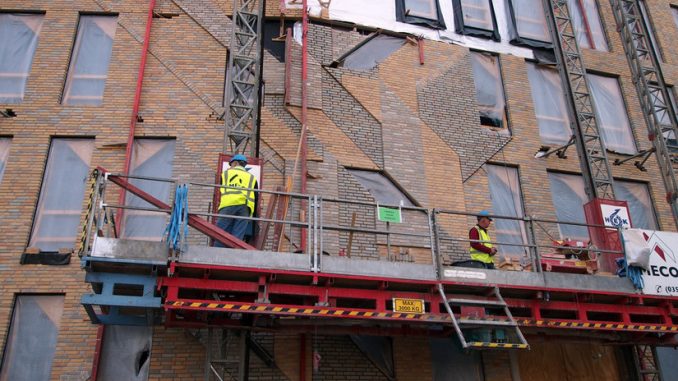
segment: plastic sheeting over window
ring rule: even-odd
[[[75,243],[79,227],[85,188],[89,173],[89,165],[94,145],[93,139],[59,139],[55,138],[52,141],[37,208],[30,242],[30,246],[38,247],[43,251],[56,251],[60,248],[73,248]]]
[[[393,347],[391,338],[380,336],[365,336],[351,335],[350,338],[356,345],[382,373],[389,380],[396,380],[393,356]]]
[[[491,0],[453,0],[454,13],[455,19],[455,29],[457,33],[470,35],[480,37],[491,38],[498,42],[500,39],[493,7]]]
[[[527,62],[527,66],[532,98],[541,138],[544,143],[555,144],[564,144],[569,141],[572,133],[560,77],[555,69],[548,68]]]
[[[11,140],[10,138],[0,138],[0,184],[2,180],[7,162],[8,161],[10,148]]]
[[[31,380],[37,381],[50,379],[51,368],[56,349],[57,340],[63,309],[64,295],[17,295],[14,310],[4,353],[2,368],[0,372],[0,381]]]
[[[656,350],[657,360],[661,374],[661,380],[669,380],[678,375],[678,348],[674,347],[656,347],[655,350]]]
[[[628,205],[633,227],[636,228],[651,230],[658,230],[657,220],[655,215],[653,206],[647,185],[642,183],[622,181],[614,181],[614,191],[617,199],[626,201]]]
[[[476,52],[471,52],[471,59],[476,91],[476,98],[480,115],[480,121],[481,125],[502,128],[507,127],[507,122],[505,104],[505,98],[498,56]]]
[[[578,43],[581,48],[588,48],[607,52],[608,48],[595,0],[567,0],[567,4],[571,20]]]
[[[675,22],[677,29],[678,27],[678,8],[674,7],[671,7],[671,12],[673,16],[674,20],[674,24]]]
[[[583,180],[581,176],[556,173],[549,173],[550,186],[552,199],[558,221],[581,223],[586,223],[583,205],[588,202],[588,198],[586,194]],[[588,230],[586,226],[559,224],[561,238],[567,238],[579,240],[588,240]]]
[[[133,148],[130,175],[143,177],[172,178],[173,162],[175,147],[175,140],[145,139],[136,139]],[[161,240],[168,218],[167,213],[138,210],[125,210],[124,237],[133,239],[157,241]],[[171,184],[167,182],[137,179],[130,179],[131,183],[160,200],[168,203],[171,190]],[[136,196],[128,193],[126,199],[126,206],[146,208],[153,208],[151,205]]]
[[[381,62],[387,58],[393,53],[402,47],[405,41],[404,39],[385,35],[377,35],[369,39],[342,59],[340,66],[356,70],[368,70],[374,68]]]
[[[664,61],[656,36],[655,30],[652,23],[649,11],[648,11],[646,3],[644,0],[638,0],[637,3],[639,12],[641,13],[642,19],[648,33],[647,33],[651,43],[651,47],[656,56],[659,61]]]
[[[634,139],[628,119],[619,84],[616,78],[606,77],[587,73],[587,77],[592,97],[596,107],[596,114],[599,130],[604,142],[605,146],[608,150],[626,154],[636,154],[636,149]]]
[[[437,29],[445,29],[445,24],[439,7],[438,0],[396,0],[396,17],[397,21],[418,25],[426,26]]]
[[[493,165],[486,165],[485,167],[487,172],[492,206],[494,214],[498,215],[522,218],[524,216],[520,185],[517,169],[513,168]],[[520,245],[524,245],[527,241],[527,237],[525,227],[522,221],[495,218],[495,228],[498,242]],[[498,250],[500,254],[509,255],[522,255],[526,254],[526,247],[520,246],[498,245]]]
[[[508,9],[511,14],[512,25],[510,25],[509,32],[511,36],[511,42],[520,45],[526,45],[532,47],[551,48],[551,37],[549,29],[546,23],[545,11],[541,0],[510,0]]]
[[[98,381],[115,381],[119,380],[136,381],[144,381],[148,379],[150,363],[152,336],[152,327],[146,326],[127,326],[107,325],[105,329],[102,345],[102,349],[97,378]]]
[[[369,193],[373,196],[378,203],[389,205],[397,205],[410,206],[414,206],[411,200],[401,191],[387,178],[379,172],[366,171],[362,170],[349,169],[349,172],[359,181],[361,185],[367,189]]]
[[[100,16],[82,15],[79,22],[77,35],[74,45],[63,97],[63,103],[70,105],[101,105],[103,101],[104,89],[108,71],[117,24],[117,16]]]
[[[0,61],[0,103],[10,104],[19,103],[23,100],[26,84],[30,71],[44,17],[42,14],[22,14],[0,13]]]
[[[484,380],[481,353],[478,351],[470,351],[467,353],[461,350],[461,345],[457,339],[445,338],[430,338],[430,349],[433,372],[432,381],[448,381],[452,380],[465,381],[480,381]]]

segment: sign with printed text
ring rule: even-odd
[[[425,305],[424,300],[417,299],[393,298],[393,312],[424,314],[425,312]]]
[[[616,205],[600,204],[602,214],[604,223],[607,226],[618,228],[631,228],[628,208]]]
[[[402,217],[400,208],[393,208],[378,206],[378,220],[383,222],[400,223],[402,222]]]
[[[669,296],[678,296],[678,233],[657,231],[643,230],[643,236],[650,250],[649,270],[643,269],[641,275],[644,285],[642,292],[645,294]]]
[[[255,176],[257,183],[260,183],[261,167],[260,165],[247,164],[245,168],[248,172]],[[222,172],[230,168],[229,162],[225,161],[224,160],[222,168]]]

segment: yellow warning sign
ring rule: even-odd
[[[425,312],[425,305],[424,300],[417,299],[393,298],[393,312],[424,314]]]

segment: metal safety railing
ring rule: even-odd
[[[251,221],[247,242],[226,241],[240,243],[231,247],[264,251],[297,253],[308,256],[311,270],[320,271],[323,256],[338,256],[350,259],[413,263],[431,265],[438,271],[445,266],[468,265],[471,241],[468,236],[469,229],[476,224],[476,215],[468,212],[376,203],[270,190],[255,190],[258,200],[258,212],[252,217],[228,216]],[[188,216],[177,231],[185,232],[176,237],[177,244],[170,252],[185,250],[189,246],[209,246],[221,238],[215,232],[223,234],[216,226],[217,220],[224,216],[216,212],[213,203],[218,201],[219,184],[192,182],[179,184],[178,180],[149,177],[113,175],[99,171],[94,173],[88,213],[83,230],[82,253],[88,255],[93,234],[108,237],[157,241],[166,239],[168,216],[184,205],[188,210]],[[558,261],[565,271],[594,273],[600,259],[624,256],[621,230],[605,226],[529,217],[500,216],[493,216],[493,225],[489,230],[492,239],[491,244],[498,249],[494,264],[501,269],[539,272],[551,269],[551,262]],[[124,190],[132,192],[135,197],[129,197],[126,205],[111,204],[106,201],[117,190],[109,187],[112,178]],[[589,233],[602,234],[612,248],[592,246]],[[180,184],[186,195],[182,205],[168,201],[173,199]],[[128,186],[129,182],[137,184],[135,192],[145,188],[155,201],[136,194]],[[124,220],[115,223],[120,214]],[[308,206],[303,213],[302,202]],[[306,243],[302,248],[302,234]],[[165,184],[152,187],[147,184]]]

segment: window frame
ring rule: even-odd
[[[505,132],[509,135],[511,133],[508,106],[508,101],[506,96],[505,85],[503,79],[501,59],[499,54],[491,52],[476,50],[470,50],[471,58],[474,54],[478,54],[493,57],[496,63],[496,66],[498,78],[496,78],[497,84],[497,88],[501,93],[501,99],[503,103],[502,111],[503,115],[503,126],[495,126],[482,123],[482,116],[479,115],[480,125],[486,128],[490,128],[497,131]],[[477,96],[478,94],[478,88],[475,78],[476,80],[475,70],[473,70],[473,61],[472,63],[473,76],[476,93],[476,104],[479,109],[479,114],[481,106],[478,102]]]
[[[1,185],[7,165],[11,148],[13,136],[4,136],[0,135],[0,149],[4,145],[6,145],[6,150],[4,151],[0,150],[0,185]]]
[[[511,35],[511,39],[510,42],[515,45],[526,46],[531,48],[552,49],[553,47],[553,43],[548,21],[545,15],[545,11],[541,0],[535,0],[542,8],[542,13],[544,16],[544,27],[549,40],[545,41],[534,38],[523,36],[520,33],[518,27],[518,18],[515,13],[514,0],[508,0],[508,8],[510,16],[509,30]]]
[[[396,8],[396,20],[404,23],[423,26],[435,29],[446,29],[444,19],[439,4],[439,0],[423,0],[425,1],[429,1],[436,11],[436,18],[430,18],[421,16],[411,15],[407,13],[406,2],[409,0],[395,0]]]
[[[563,145],[569,142],[573,135],[571,124],[569,119],[567,99],[565,97],[564,92],[558,71],[554,68],[549,66],[541,65],[533,61],[526,61],[528,74],[528,84],[530,85],[531,97],[533,102],[534,114],[539,132],[540,140],[547,145],[554,144]],[[552,85],[560,87],[554,92],[560,95],[557,98],[563,109],[563,114],[559,115],[560,117],[539,114],[539,111],[545,111],[543,110],[538,110],[538,103],[535,102],[534,87],[529,78],[529,67],[532,66],[538,71],[542,70],[556,75]],[[542,129],[539,125],[540,120],[546,120],[562,122],[565,126],[566,135],[564,135],[562,140],[559,139],[559,135],[546,135],[542,134]]]
[[[513,172],[509,176],[515,175],[518,198],[520,205],[514,210],[516,215],[511,217],[520,218],[525,218],[525,205],[524,194],[522,190],[522,184],[520,176],[520,167],[502,163],[488,162],[487,165]],[[501,243],[500,235],[519,237],[523,245],[529,245],[529,239],[525,222],[521,220],[505,220],[508,221],[515,221],[518,225],[518,231],[512,230],[500,229],[500,218],[495,217],[495,233],[497,237],[497,241]],[[524,246],[520,247],[514,246],[510,246],[523,250],[522,254],[504,252],[507,249],[500,244],[498,246],[499,253],[502,255],[512,256],[529,254],[529,246]],[[493,210],[497,210],[492,197],[493,191],[490,182],[488,168],[485,169],[488,176],[488,192],[493,206]],[[513,185],[510,178],[508,178],[509,185]],[[511,198],[515,199],[512,191]],[[513,243],[507,240],[506,243]],[[516,206],[514,201],[514,207]]]
[[[586,74],[590,93],[593,101],[593,91],[591,88],[595,82],[590,80],[591,76],[610,79],[615,81],[618,92],[620,105],[622,109],[617,111],[624,114],[630,140],[631,140],[631,152],[624,152],[609,148],[608,142],[604,141],[607,150],[616,154],[627,155],[634,155],[638,153],[638,145],[631,121],[629,117],[628,106],[625,99],[621,81],[618,76],[592,71],[587,71]],[[603,119],[601,116],[598,105],[595,105],[596,116],[596,120],[599,131],[599,135],[605,140],[603,134],[608,131],[603,123]],[[624,128],[623,126],[610,132],[615,135]]]
[[[605,26],[603,20],[600,16],[600,10],[598,0],[568,0],[568,8],[571,20],[573,11],[571,5],[572,1],[577,6],[577,10],[580,14],[583,23],[587,28],[582,32],[586,39],[589,46],[581,46],[582,42],[577,37],[577,40],[580,46],[587,49],[602,51],[609,51],[609,45]],[[595,16],[595,17],[600,27],[600,32],[601,38],[605,45],[602,49],[598,47],[591,27],[592,24],[591,19]],[[587,11],[587,6],[586,2],[592,2],[593,7],[595,10],[595,15],[590,15]],[[573,22],[572,26],[576,36],[579,35],[578,31]]]
[[[37,10],[0,10],[0,15],[15,15],[22,16],[20,15],[43,16],[40,22],[40,26],[35,38],[35,45],[31,53],[26,72],[18,73],[0,73],[9,78],[24,78],[21,88],[19,93],[7,93],[6,96],[13,96],[18,99],[18,101],[0,102],[0,104],[21,104],[24,100],[27,85],[30,75],[34,58],[39,44],[39,39],[41,32],[42,26],[44,23],[44,19],[45,11]],[[25,57],[20,58],[25,60]]]
[[[651,45],[652,50],[658,62],[662,63],[666,62],[663,54],[663,50],[659,42],[654,25],[652,17],[646,4],[644,0],[637,0],[636,4],[641,17],[641,20],[647,32],[649,41]]]
[[[649,182],[641,181],[630,179],[618,178],[614,178],[613,189],[617,184],[622,183],[633,184],[643,186],[647,194],[649,202],[649,206],[652,219],[652,222],[654,222],[655,230],[661,230],[660,222],[652,193],[652,187]],[[634,229],[639,227],[634,225],[634,216],[633,214],[629,205],[629,216]],[[616,194],[618,192],[614,189]],[[626,199],[621,201],[627,201]],[[647,229],[645,228],[639,228],[641,229]]]
[[[467,26],[464,20],[464,7],[463,0],[453,0],[453,7],[455,27],[456,33],[477,37],[492,39],[497,42],[501,40],[498,28],[493,4],[493,0],[481,0],[486,1],[489,8],[489,15],[492,26],[492,30],[487,29],[475,26]]]
[[[63,136],[54,136],[50,138],[49,147],[44,164],[40,188],[34,211],[28,242],[29,247],[39,247],[37,243],[51,237],[40,237],[38,231],[40,229],[43,216],[62,215],[78,216],[78,224],[76,224],[71,237],[66,237],[59,240],[46,242],[57,242],[59,241],[68,242],[67,239],[71,239],[71,244],[68,246],[60,246],[75,249],[79,225],[82,214],[82,205],[78,205],[78,209],[57,209],[50,211],[43,210],[43,201],[44,191],[49,184],[47,184],[48,180],[46,176],[49,169],[52,150],[56,140],[73,141],[71,140],[91,141],[92,149],[87,165],[87,169],[86,173],[89,174],[91,167],[91,161],[95,146],[95,138],[87,136],[71,136],[67,137]],[[82,185],[83,190],[81,204],[85,197],[86,191],[86,184]],[[51,250],[46,250],[43,252],[54,252]]]
[[[72,74],[78,61],[79,51],[77,56],[74,54],[79,41],[79,36],[83,17],[115,17],[116,31],[119,15],[117,12],[80,12],[78,16],[78,21],[75,29],[71,46],[71,53],[69,58],[68,67],[64,81],[60,99],[60,103],[65,106],[82,107],[99,107],[103,105],[106,85],[110,69],[110,65],[113,58],[115,43],[115,31],[111,39],[111,49],[109,58],[106,64],[106,75],[92,75],[102,77],[93,79],[103,79],[103,86],[100,96],[83,96],[87,98],[100,99],[99,103],[93,104],[85,102],[73,103],[69,102],[71,88],[72,90],[73,79],[88,79],[86,78],[73,78]],[[90,76],[88,73],[83,76]]]

